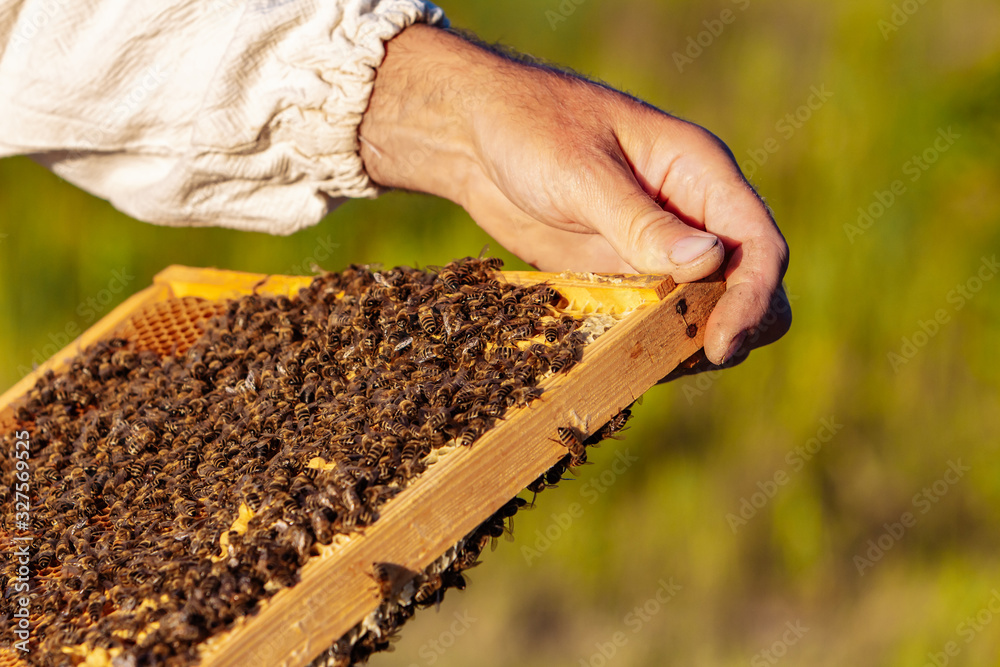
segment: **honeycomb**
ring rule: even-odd
[[[168,299],[148,305],[130,318],[116,331],[116,335],[134,343],[137,350],[150,350],[161,356],[185,353],[205,331],[207,323],[214,317],[223,313],[226,307],[225,302],[216,302],[189,296]]]

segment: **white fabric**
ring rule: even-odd
[[[364,171],[358,151],[357,130],[371,93],[376,69],[384,57],[384,43],[415,22],[445,24],[444,13],[430,2],[407,0],[0,0],[0,157],[26,153],[76,185],[111,201],[117,208],[140,220],[171,225],[214,225],[286,235],[316,222],[347,197],[373,197],[379,192]]]

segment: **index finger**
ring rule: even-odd
[[[691,144],[684,148],[664,182],[661,195],[668,203],[668,209],[676,209],[676,214],[718,236],[723,242],[729,256],[725,272],[727,290],[709,320],[706,331],[705,348],[708,359],[716,364],[722,364],[736,354],[745,341],[752,339],[756,347],[779,339],[790,326],[791,316],[780,285],[787,268],[789,257],[788,246],[766,206],[743,176],[725,144],[703,129],[685,139]]]

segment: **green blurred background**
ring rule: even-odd
[[[793,250],[787,281],[796,319],[791,334],[735,369],[655,388],[647,394],[623,442],[604,444],[578,478],[540,496],[537,508],[515,517],[515,542],[502,542],[471,575],[467,592],[451,592],[438,611],[423,611],[406,627],[394,653],[373,657],[372,665],[967,665],[1000,665],[1000,352],[1000,282],[983,261],[1000,252],[1000,5],[991,0],[801,3],[784,0],[685,2],[641,0],[511,0],[501,3],[456,2],[445,7],[454,24],[606,81],[709,128],[727,142],[770,204]],[[171,263],[266,272],[307,272],[312,261],[333,270],[352,262],[427,265],[475,253],[489,240],[456,205],[402,192],[346,204],[318,226],[286,238],[216,230],[159,228],[132,220],[25,159],[0,160],[0,386],[5,388],[66,341],[66,331],[85,328]],[[619,448],[639,459],[619,476],[611,467]],[[584,513],[563,529],[555,518],[575,502]],[[556,537],[529,558],[523,548],[544,546],[535,531]],[[870,210],[871,221],[858,226],[859,208]],[[524,266],[493,244],[513,269]],[[114,274],[132,276],[122,291]]]

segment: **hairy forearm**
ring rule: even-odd
[[[388,43],[386,58],[378,71],[371,98],[360,128],[360,152],[368,174],[379,185],[420,191],[442,196],[473,209],[476,203],[467,201],[486,182],[504,187],[511,177],[501,157],[512,151],[559,159],[563,132],[581,131],[598,137],[603,116],[613,115],[613,106],[634,104],[635,100],[560,71],[523,62],[515,54],[499,53],[445,30],[424,25],[413,25]],[[581,128],[590,121],[594,128]]]
[[[422,191],[460,202],[464,181],[480,168],[473,133],[473,111],[483,106],[488,95],[484,81],[493,70],[495,57],[445,30],[417,24],[407,29],[387,44],[387,54],[378,71],[371,99],[360,128],[360,153],[369,176],[381,186]]]

